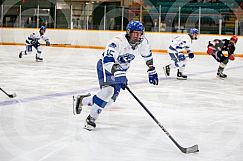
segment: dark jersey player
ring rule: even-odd
[[[208,49],[207,52],[208,54],[213,56],[217,62],[218,61],[220,63],[218,69],[217,73],[217,77],[223,79],[227,78],[227,75],[223,73],[224,70],[226,66],[230,59],[231,60],[233,61],[235,58],[234,54],[235,48],[235,46],[238,40],[238,37],[235,35],[234,35],[229,39],[231,40],[226,39],[220,40],[221,39],[216,39],[212,41],[209,41]],[[222,53],[225,51],[227,52],[226,56]]]

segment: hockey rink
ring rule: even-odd
[[[35,62],[35,54],[26,56],[21,59],[17,58],[19,51],[24,49],[24,46],[0,46],[0,87],[10,93],[16,92],[17,98],[9,98],[1,92],[0,97],[0,161],[242,161],[243,153],[243,59],[239,58],[228,63],[225,72],[229,78],[222,80],[216,78],[218,63],[210,56],[197,56],[188,62],[185,72],[188,76],[188,80],[176,80],[176,70],[171,72],[171,77],[165,77],[162,67],[170,62],[168,55],[154,53],[154,60],[156,69],[160,78],[158,87],[148,84],[147,68],[142,58],[138,57],[132,63],[127,75],[129,87],[169,132],[172,136],[181,146],[186,147],[198,144],[200,152],[192,154],[183,154],[127,91],[122,91],[116,102],[104,110],[97,121],[97,128],[91,132],[83,129],[84,122],[89,113],[89,107],[84,108],[80,115],[73,115],[72,106],[72,96],[78,94],[94,93],[99,89],[96,73],[96,63],[103,50],[44,47],[43,52],[44,62]]]

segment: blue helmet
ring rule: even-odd
[[[45,32],[46,28],[45,26],[41,26],[40,29],[40,30],[44,30]]]
[[[195,28],[191,28],[189,34],[199,34],[199,30]]]
[[[128,24],[126,28],[127,32],[134,31],[139,31],[143,32],[144,31],[144,27],[142,23],[139,21],[137,21],[131,20]]]
[[[138,45],[143,41],[144,37],[143,38],[144,34],[144,28],[143,24],[139,21],[137,21],[131,20],[128,24],[126,28],[126,36],[130,45],[131,45],[134,50],[137,46]],[[131,36],[131,35],[133,31],[140,31],[141,33],[140,37],[137,39],[133,39]]]

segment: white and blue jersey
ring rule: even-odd
[[[173,67],[179,67],[180,71],[183,71],[186,64],[186,59],[180,59],[180,56],[184,56],[183,51],[185,49],[188,54],[193,52],[191,50],[192,41],[191,37],[187,34],[188,35],[179,36],[175,37],[172,41],[168,49],[168,52],[170,56],[172,61],[173,61],[172,66]]]
[[[114,76],[112,70],[113,65],[115,64],[119,64],[125,72],[129,69],[131,63],[137,55],[141,55],[144,59],[146,61],[153,59],[152,55],[152,51],[147,39],[146,38],[133,50],[126,37],[125,38],[125,33],[116,36],[110,41],[106,47],[101,59],[98,61],[97,68],[100,86],[108,85],[112,85],[115,83],[114,80]]]
[[[32,47],[33,47],[37,50],[37,54],[40,55],[42,51],[41,47],[40,46],[40,42],[38,41],[42,40],[46,42],[46,43],[50,41],[49,40],[46,36],[40,34],[40,32],[35,32],[37,33],[33,33],[28,36],[25,43],[26,45],[26,49],[25,54],[30,54],[32,51]]]
[[[183,50],[186,50],[188,54],[189,53],[192,53],[191,48],[192,41],[191,37],[187,34],[188,35],[179,36],[175,37],[172,41],[169,47],[168,52],[170,55],[172,59],[173,60],[178,58],[178,54],[179,55],[183,54]]]
[[[42,40],[46,42],[48,41],[49,43],[49,40],[46,36],[42,35],[41,36],[39,32],[36,33],[33,33],[28,36],[26,40],[26,45],[31,45],[35,47],[36,48],[40,46],[40,42],[38,41]]]

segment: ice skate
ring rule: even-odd
[[[44,59],[38,56],[37,55],[36,53],[36,62],[42,62],[43,60]]]
[[[78,95],[75,99],[75,96],[73,96],[73,114],[75,115],[76,114],[80,114],[81,113],[83,104],[82,103],[83,98],[91,96],[91,94],[89,93],[85,95]]]
[[[223,79],[227,78],[227,75],[221,72],[219,72],[218,71],[217,76],[219,79]]]
[[[170,76],[170,65],[165,65],[167,66],[163,67],[164,72],[166,77],[169,76]]]
[[[177,75],[177,79],[180,80],[186,80],[187,79],[187,75],[183,75],[181,72],[180,73],[178,69]]]
[[[23,52],[22,50],[19,54],[19,58],[22,58],[23,54]]]
[[[84,124],[84,129],[86,129],[90,131],[94,129],[96,126],[95,119],[93,118],[89,115],[86,119],[85,126]]]

